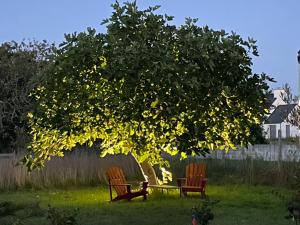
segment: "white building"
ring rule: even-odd
[[[266,138],[270,139],[274,139],[279,138],[280,132],[282,138],[296,137],[299,136],[299,128],[293,125],[288,122],[288,119],[292,111],[298,105],[296,104],[288,104],[282,100],[282,95],[285,91],[282,89],[275,89],[277,90],[273,90],[273,95],[268,99],[272,102],[272,106],[270,110],[270,114],[263,125],[265,133],[266,133]]]

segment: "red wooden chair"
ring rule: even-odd
[[[202,197],[205,197],[205,188],[207,180],[205,177],[206,166],[203,162],[199,164],[193,163],[186,166],[186,177],[184,178],[178,178],[177,181],[180,188],[180,197],[182,192],[186,197],[188,191],[189,192],[200,192]]]
[[[126,199],[129,201],[134,197],[143,196],[143,200],[147,200],[147,188],[148,182],[143,182],[141,190],[133,192],[131,189],[131,184],[127,183],[123,172],[121,168],[117,167],[110,167],[106,172],[107,179],[109,184],[110,198],[111,201],[115,201],[119,200]],[[112,187],[114,188],[117,194],[117,195],[113,200],[112,193]]]

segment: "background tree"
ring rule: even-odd
[[[127,3],[122,6],[117,2],[113,6],[114,11],[111,17],[103,22],[107,25],[107,33],[97,33],[92,28],[83,33],[68,35],[56,54],[55,64],[51,69],[47,80],[32,93],[38,104],[37,109],[28,115],[33,138],[27,155],[24,159],[25,164],[31,169],[42,165],[53,156],[63,156],[65,150],[71,150],[78,144],[98,145],[102,155],[119,153],[132,154],[141,162],[146,160],[152,164],[166,164],[162,154],[181,154],[183,158],[188,154],[204,154],[213,149],[229,149],[239,145],[246,145],[254,140],[250,128],[261,122],[266,109],[264,104],[268,87],[266,81],[270,78],[265,75],[252,74],[251,55],[258,56],[254,40],[245,41],[236,33],[228,34],[224,31],[215,31],[207,27],[198,27],[195,19],[187,19],[185,24],[179,27],[170,25],[173,17],[154,14],[158,6],[142,11],[137,8],[136,3]]]
[[[29,111],[33,109],[33,102],[29,97],[29,93],[41,79],[42,72],[48,63],[48,57],[51,53],[53,47],[46,42],[39,43],[35,42],[25,43],[8,42],[1,44],[0,49],[0,152],[4,152],[16,150],[16,140],[19,138],[24,140],[26,125],[26,116]],[[21,143],[23,148],[25,147],[25,143]]]
[[[299,96],[294,95],[288,83],[283,86],[283,91],[280,96],[284,102],[285,102],[288,104],[298,104],[292,111],[287,118],[287,122],[288,122],[297,127],[300,128],[300,115],[299,100]]]

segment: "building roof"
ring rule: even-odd
[[[276,124],[284,122],[286,120],[288,116],[297,105],[298,104],[287,104],[285,105],[278,105],[268,118],[265,123],[266,124]]]

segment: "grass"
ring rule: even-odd
[[[150,194],[148,200],[143,202],[140,198],[135,199],[131,202],[124,201],[112,203],[108,203],[109,195],[107,187],[86,187],[84,188],[76,188],[67,190],[57,189],[35,191],[31,190],[0,192],[0,202],[5,201],[11,201],[17,204],[25,204],[34,205],[34,203],[39,202],[42,209],[45,210],[49,204],[60,209],[78,209],[77,222],[81,225],[117,225],[115,224],[130,225],[135,224],[142,225],[183,225],[191,224],[191,208],[199,203],[199,195],[195,195],[180,199],[178,192],[174,191],[167,194],[155,193]],[[285,204],[292,194],[289,190],[282,188],[276,188],[264,186],[230,185],[223,186],[213,185],[209,185],[207,189],[207,193],[211,199],[219,199],[220,201],[213,209],[215,217],[211,224],[214,225],[250,225],[254,224],[259,225],[282,225],[293,224],[293,222],[285,219],[284,217],[287,213]],[[51,223],[39,214],[30,212],[31,217],[26,217],[28,207],[25,206],[22,210],[17,211],[18,215],[23,215],[23,221],[24,225],[37,225],[42,223],[46,225]],[[0,224],[5,225],[5,221],[8,217],[0,218]]]
[[[94,187],[97,185],[106,183],[104,173],[107,168],[113,165],[121,166],[129,180],[142,177],[135,161],[131,158],[121,156],[112,156],[100,160],[94,152],[76,152],[61,159],[57,158],[50,161],[44,169],[29,174],[23,166],[15,166],[17,159],[0,159],[0,203],[4,201],[11,201],[20,207],[13,215],[1,217],[1,206],[0,210],[0,225],[11,225],[15,217],[21,218],[22,223],[17,223],[13,225],[50,225],[50,221],[46,220],[48,204],[59,209],[78,209],[76,217],[79,225],[110,225],[114,224],[130,225],[134,224],[153,225],[180,225],[191,224],[191,208],[199,203],[199,195],[180,199],[178,191],[167,194],[152,193],[146,203],[137,198],[131,202],[108,203],[109,195],[107,187]],[[299,189],[300,185],[299,175],[300,167],[300,162],[282,162],[279,167],[278,162],[266,162],[259,160],[224,160],[204,159],[207,166],[207,175],[209,182],[207,193],[211,198],[221,200],[213,209],[215,217],[211,225],[266,225],[273,224],[278,225],[295,224],[283,218],[287,215],[286,204],[293,192],[283,187]],[[180,161],[175,158],[171,160],[171,170],[175,178],[184,176],[185,167],[191,160]]]

